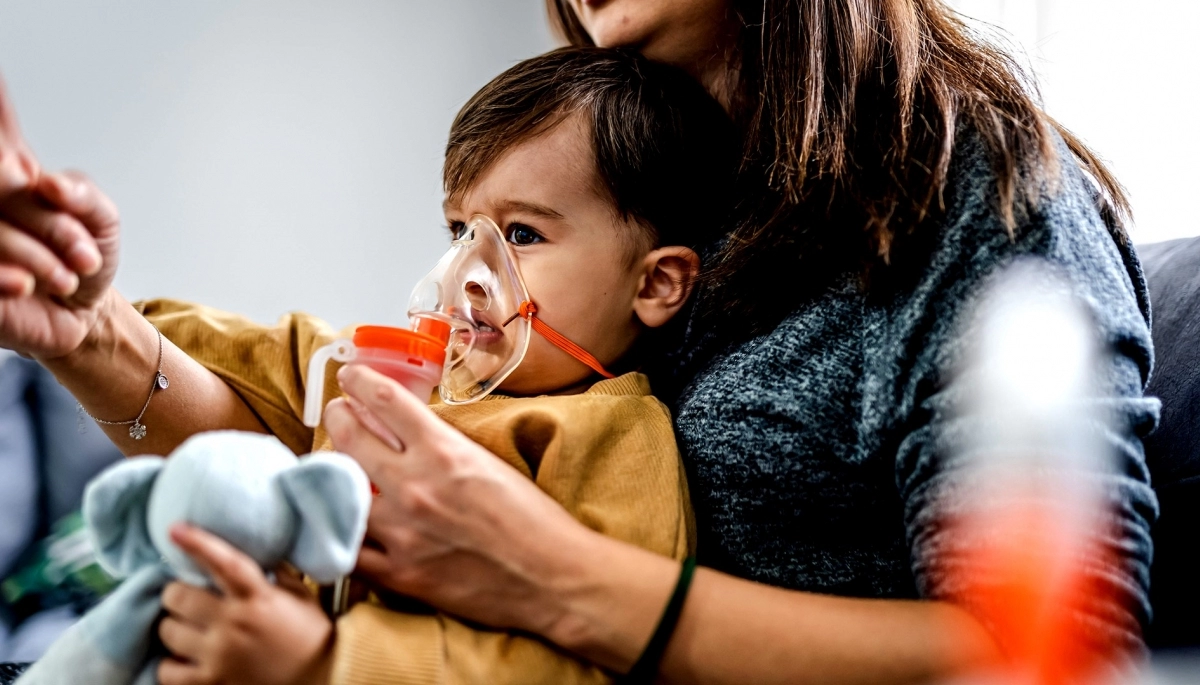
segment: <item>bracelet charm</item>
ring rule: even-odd
[[[166,390],[169,386],[169,378],[162,372],[163,350],[164,345],[161,330],[154,326],[158,336],[159,349],[158,356],[158,368],[152,381],[149,394],[138,416],[132,420],[122,421],[106,421],[95,417],[88,413],[80,403],[78,407],[79,412],[99,424],[113,426],[126,425],[130,426],[128,433],[130,438],[136,441],[144,439],[149,431],[141,421],[145,414],[152,398],[157,390]]]

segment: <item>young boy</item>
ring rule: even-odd
[[[582,522],[603,533],[680,560],[695,546],[685,480],[667,409],[652,396],[638,359],[653,336],[685,307],[701,263],[694,249],[716,239],[727,216],[736,161],[735,135],[722,109],[685,75],[622,50],[564,49],[519,64],[495,79],[469,101],[453,123],[445,161],[445,214],[453,237],[475,214],[493,220],[507,240],[541,322],[561,335],[533,334],[524,360],[487,400],[465,405],[433,404],[433,412],[528,476]],[[231,593],[218,601],[228,621],[173,615],[162,637],[179,659],[163,668],[227,675],[237,680],[282,682],[527,683],[607,682],[610,675],[530,637],[468,625],[445,615],[397,612],[375,602],[360,603],[338,620],[331,645],[329,620],[294,594],[273,587],[270,612],[256,611]],[[291,315],[271,329],[207,309],[165,300],[141,304],[142,312],[174,342],[228,382],[276,435],[297,452],[330,447],[323,430],[311,431],[300,422],[308,357],[334,334],[309,316]],[[208,635],[244,629],[221,650],[205,649],[185,625],[206,620]],[[254,641],[286,621],[278,630],[313,639]],[[336,381],[328,382],[326,397],[337,395]],[[234,338],[234,350],[212,342]],[[243,630],[257,621],[259,632]]]

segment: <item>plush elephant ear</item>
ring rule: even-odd
[[[84,495],[82,511],[88,534],[101,566],[116,577],[128,576],[149,563],[157,562],[160,557],[150,538],[147,521],[147,507],[154,482],[166,462],[161,457],[139,457],[126,460],[108,468],[87,485]]]
[[[349,573],[355,566],[365,530],[372,497],[368,478],[355,461],[340,453],[324,452],[302,458],[297,465],[280,473],[277,477],[286,496],[297,516],[297,536],[288,560],[298,569],[321,583],[329,583]]]

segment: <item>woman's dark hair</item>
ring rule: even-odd
[[[1011,57],[977,37],[942,0],[731,0],[731,20],[740,25],[732,112],[743,132],[743,188],[757,187],[708,275],[720,288],[712,299],[716,310],[737,311],[748,332],[774,325],[806,293],[797,275],[817,287],[836,271],[855,267],[866,277],[885,264],[903,262],[925,236],[928,219],[942,211],[941,195],[949,173],[957,131],[973,128],[989,152],[998,182],[999,210],[1012,234],[1019,216],[1052,187],[1058,171],[1055,131],[1104,190],[1101,209],[1117,241],[1126,240],[1123,225],[1130,208],[1122,187],[1102,164],[1079,140],[1041,111],[1029,80]],[[566,0],[546,0],[551,21],[569,43],[588,46],[593,43]],[[792,287],[783,291],[768,281],[785,273]],[[796,297],[763,299],[762,292],[794,293]]]
[[[733,194],[731,186],[737,172],[739,138],[729,117],[701,86],[679,69],[649,61],[635,51],[592,48],[563,48],[519,63],[495,78],[469,100],[454,120],[447,145],[443,176],[445,191],[452,198],[466,192],[505,152],[576,114],[584,115],[590,130],[598,181],[621,217],[637,221],[654,246],[675,245],[698,247],[714,241],[727,226]]]

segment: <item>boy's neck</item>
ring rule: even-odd
[[[519,394],[505,391],[503,383],[497,392],[504,397],[514,398],[544,396],[566,396],[582,394],[586,392],[598,383],[606,379],[594,373],[587,376],[576,383],[561,388],[533,393]],[[641,370],[641,362],[638,344],[631,349],[608,368],[616,379],[625,374]]]
[[[597,383],[605,380],[594,373],[575,384],[561,388],[533,393],[518,393],[506,392],[502,385],[491,397],[519,398],[546,396],[567,396],[583,394],[593,387]]]

